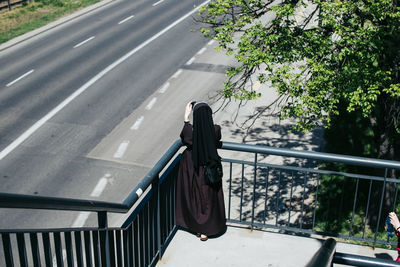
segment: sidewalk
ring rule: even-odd
[[[323,240],[269,232],[232,227],[228,227],[227,232],[220,237],[203,242],[190,233],[179,230],[167,248],[163,258],[158,262],[157,266],[162,267],[198,267],[213,267],[226,266],[233,267],[252,266],[279,267],[294,267],[305,266],[322,244]],[[397,255],[397,251],[377,248],[374,250],[370,247],[347,244],[338,242],[336,246],[336,251],[338,252],[389,259],[388,257],[395,259]]]

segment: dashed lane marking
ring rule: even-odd
[[[130,16],[122,20],[118,23],[119,25],[122,24],[131,19],[135,16],[133,15]]]
[[[8,87],[14,84],[27,76],[34,72],[34,69],[31,70],[24,74],[19,77],[6,85]]]
[[[96,36],[91,36],[93,37],[90,37],[87,39],[75,45],[73,48],[75,48],[79,47],[88,42],[94,39],[95,37]]]
[[[119,146],[116,152],[115,152],[113,157],[116,158],[122,158],[124,155],[129,145],[129,141],[127,140],[126,140],[122,142]]]
[[[137,119],[135,123],[132,125],[130,129],[133,130],[138,130],[140,126],[144,119],[144,116],[141,116],[141,117]]]
[[[146,110],[151,110],[155,103],[156,103],[157,99],[155,96],[148,104],[146,107]]]

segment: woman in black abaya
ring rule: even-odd
[[[218,158],[217,147],[220,147],[221,129],[219,125],[214,125],[212,117],[212,111],[208,104],[201,102],[195,104],[187,103],[184,119],[184,126],[180,135],[183,143],[187,148],[183,153],[180,163],[177,181],[176,204],[176,224],[194,233],[203,241],[207,240],[209,236],[220,234],[226,229],[226,222],[222,183],[216,185],[210,186],[205,179],[203,167],[209,160]],[[193,126],[189,121],[189,116],[193,109]]]

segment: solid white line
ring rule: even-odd
[[[212,41],[211,39],[208,43],[208,45],[211,45],[216,41],[212,39]]]
[[[157,2],[153,4],[151,5],[154,6],[155,6],[163,2],[165,0],[161,0]]]
[[[174,78],[178,78],[178,77],[182,72],[184,70],[180,69],[171,77]]]
[[[136,120],[136,121],[132,126],[130,129],[133,130],[138,130],[140,126],[141,123],[143,122],[144,118],[142,115],[140,118]]]
[[[170,83],[168,82],[166,83],[165,83],[161,89],[158,91],[161,93],[165,93],[170,85]]]
[[[90,212],[80,212],[78,216],[75,220],[73,224],[72,225],[73,228],[78,227],[82,227],[88,218],[90,214]]]
[[[186,65],[190,65],[195,61],[195,57],[192,57],[186,64]]]
[[[24,74],[19,77],[13,81],[7,84],[6,86],[8,87],[12,85],[22,79],[34,72],[34,69],[31,70]]]
[[[122,158],[126,151],[129,145],[129,141],[127,140],[126,140],[122,142],[119,146],[113,157],[116,158]]]
[[[95,38],[95,36],[91,36],[93,37],[90,37],[87,39],[75,45],[73,48],[76,48],[90,41]]]
[[[100,178],[96,186],[92,192],[90,196],[93,197],[99,197],[102,193],[104,190],[107,184],[107,180],[108,181],[106,177],[107,175],[104,177]]]
[[[202,54],[206,51],[206,49],[208,48],[204,47],[200,50],[199,50],[197,54],[201,55]]]
[[[184,20],[196,12],[200,8],[210,2],[209,0],[200,5],[165,28],[123,56],[107,67],[102,71],[92,78],[51,111],[45,116],[37,122],[32,126],[25,132],[4,149],[0,153],[0,160],[1,160],[10,153],[23,142],[31,135],[61,110],[68,104],[92,85],[116,67],[122,63],[140,50],[153,41]]]
[[[132,15],[122,20],[118,23],[119,25],[133,18],[135,16]]]
[[[146,107],[146,110],[151,110],[155,103],[156,103],[157,99],[155,96],[148,104]]]

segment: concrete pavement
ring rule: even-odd
[[[215,239],[210,239],[205,242],[200,241],[197,237],[187,232],[179,230],[167,248],[163,257],[157,264],[158,267],[198,267],[196,266],[218,267],[222,266],[227,267],[257,266],[272,267],[294,267],[305,266],[310,260],[322,244],[324,240],[320,239],[283,234],[256,230],[251,231],[247,229],[229,226],[225,234]],[[377,248],[374,250],[370,247],[337,242],[336,251],[338,252],[389,259],[390,258],[395,259],[397,255],[397,251]],[[333,266],[342,266],[336,264]]]

